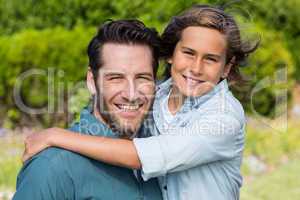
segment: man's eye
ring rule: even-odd
[[[109,77],[108,80],[117,80],[121,79],[121,77]]]
[[[153,79],[151,77],[145,76],[139,76],[141,77],[137,77],[140,79],[152,81]]]

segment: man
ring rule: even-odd
[[[154,81],[158,65],[159,39],[157,32],[144,26],[144,24],[136,20],[119,20],[106,23],[99,29],[98,34],[93,38],[88,47],[89,67],[87,74],[87,86],[93,98],[93,104],[81,112],[80,121],[69,129],[83,134],[113,137],[132,138],[137,134],[152,105],[155,88]],[[151,200],[162,199],[161,194],[156,178],[143,183],[138,174],[129,169],[108,165],[88,158],[72,152],[57,148],[50,148],[26,161],[18,176],[17,189],[13,200],[56,199],[60,200],[67,199],[118,199],[127,200],[140,199]]]

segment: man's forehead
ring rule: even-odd
[[[130,44],[114,43],[110,43],[110,42],[104,44],[102,50],[102,57],[107,59],[108,63],[110,61],[117,61],[116,58],[123,58],[121,61],[125,61],[123,60],[127,58],[135,58],[137,59],[141,57],[142,56],[145,60],[145,57],[150,58],[148,57],[152,58],[152,52],[150,46],[143,44]]]
[[[102,66],[99,71],[100,74],[105,75],[111,75],[115,74],[124,75],[130,75],[147,74],[152,74],[152,71],[147,69],[147,67],[143,67],[143,66],[136,68],[133,70],[132,68],[124,66],[125,67],[120,66],[116,66],[112,67],[113,66],[108,67]]]
[[[117,44],[113,44],[109,43],[105,44],[102,52],[102,67],[100,68],[103,73],[144,73],[153,71],[152,64],[152,55],[151,51],[148,46],[143,45],[139,45]]]
[[[105,75],[108,74],[125,74],[129,72],[126,72],[126,68],[123,68],[119,66],[112,67],[108,67],[102,66],[99,71],[101,73]]]

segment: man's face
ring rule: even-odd
[[[136,133],[140,127],[151,106],[152,106],[155,89],[153,69],[152,64],[152,53],[149,47],[144,45],[131,45],[125,44],[105,43],[102,48],[102,59],[103,63],[98,72],[97,85],[96,91],[97,95],[97,106],[96,107],[101,119],[112,128],[120,133],[125,137],[129,137]],[[88,84],[94,81],[88,79]]]

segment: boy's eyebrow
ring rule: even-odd
[[[188,50],[194,52],[194,53],[197,52],[193,49],[188,47],[182,46],[182,49]]]
[[[209,53],[205,55],[209,57],[214,57],[218,59],[222,58],[221,57],[221,55],[216,54],[212,53]],[[193,49],[185,46],[182,46],[182,49],[188,50],[194,53],[196,53],[196,50]]]

